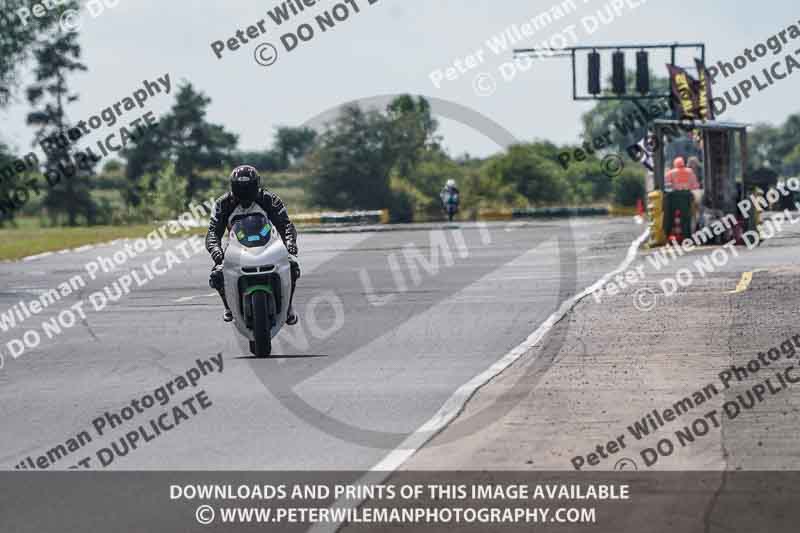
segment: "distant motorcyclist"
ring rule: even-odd
[[[210,286],[218,291],[225,307],[223,321],[230,322],[233,316],[225,296],[222,264],[224,259],[222,239],[235,220],[249,214],[260,213],[266,216],[279,233],[288,251],[291,268],[291,291],[286,322],[289,326],[296,324],[298,319],[292,308],[292,301],[295,290],[296,282],[300,275],[300,268],[296,257],[298,253],[297,242],[297,232],[289,217],[285,206],[277,195],[260,187],[260,175],[253,166],[243,165],[235,168],[230,175],[231,191],[224,194],[216,200],[214,210],[210,220],[206,241],[206,246],[215,265],[212,269],[209,282]]]
[[[458,188],[457,188],[455,180],[449,178],[440,193],[440,197],[444,209],[448,216],[448,220],[452,221],[454,216],[458,210],[459,202],[460,201]]]

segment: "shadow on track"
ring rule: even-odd
[[[293,359],[318,358],[329,357],[327,354],[295,354],[293,355],[272,355],[267,357],[261,358],[252,355],[248,356],[241,356],[233,357],[233,359],[242,360],[252,360],[256,361],[261,360],[267,361],[270,360]]]

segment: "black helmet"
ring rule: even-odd
[[[231,183],[231,190],[236,200],[246,208],[255,201],[260,185],[260,177],[255,167],[248,165],[243,165],[235,168],[232,172],[230,177]]]

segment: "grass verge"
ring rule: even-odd
[[[16,260],[28,256],[46,252],[79,247],[84,245],[102,243],[123,238],[138,238],[143,237],[159,226],[143,224],[126,226],[102,226],[67,228],[62,227],[50,228],[34,228],[0,229],[0,260]],[[198,228],[196,232],[192,230],[191,234],[205,234],[205,228]],[[170,235],[177,238],[183,234]]]

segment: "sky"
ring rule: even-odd
[[[539,60],[513,69],[511,49],[495,53],[486,41],[515,25],[519,27],[563,2],[546,0],[323,0],[278,26],[267,14],[282,3],[276,0],[238,0],[231,2],[204,0],[108,0],[100,13],[101,0],[91,0],[96,18],[83,8],[80,41],[88,71],[74,75],[69,84],[81,97],[68,110],[73,121],[89,117],[141,89],[143,81],[170,75],[173,92],[150,97],[143,109],[125,112],[125,120],[151,110],[156,117],[168,111],[174,100],[175,84],[190,83],[211,98],[207,118],[239,136],[240,149],[267,149],[277,125],[298,126],[345,103],[381,95],[405,93],[423,95],[442,103],[433,109],[448,110],[440,118],[444,143],[451,155],[485,156],[499,151],[498,136],[488,134],[485,118],[518,140],[547,139],[557,143],[578,143],[581,129],[580,116],[594,104],[572,101],[570,60],[562,59]],[[531,48],[546,40],[571,46],[688,42],[706,42],[708,64],[733,58],[799,20],[795,1],[741,2],[714,0],[574,0],[575,9],[516,44]],[[796,97],[800,76],[789,76],[726,113],[726,120],[780,123],[790,114],[800,110]],[[19,89],[16,102],[1,114],[0,139],[23,152],[30,151],[33,132],[24,122],[28,108]],[[772,54],[715,85],[715,96],[800,47],[800,38],[772,60]],[[234,50],[224,49],[218,59],[210,43],[229,39],[254,24],[259,35]],[[281,37],[307,23],[315,30],[313,37],[288,52]],[[279,54],[269,67],[257,64],[253,56],[260,42],[270,42]],[[441,76],[458,60],[467,72],[449,80]],[[336,26],[322,31],[314,16],[328,12]],[[598,11],[604,13],[611,2],[619,6],[608,24],[599,22]],[[651,66],[657,75],[666,75],[663,58],[652,57]],[[262,47],[262,62],[271,62],[271,48]],[[98,130],[97,135],[114,132],[119,125]],[[432,79],[439,69],[438,88]]]

